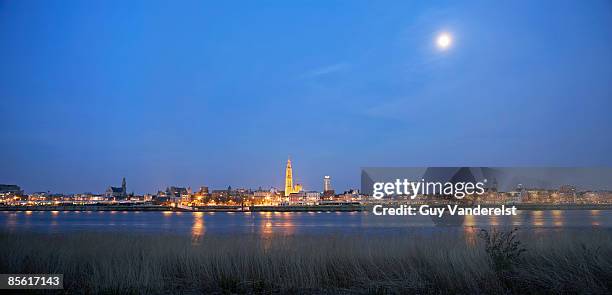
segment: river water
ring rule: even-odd
[[[181,212],[85,211],[46,211],[0,212],[0,230],[11,232],[28,232],[61,233],[85,231],[90,232],[110,232],[163,233],[183,234],[199,237],[209,234],[252,234],[265,236],[275,234],[297,235],[304,234],[383,234],[414,230],[429,231],[449,230],[470,228],[513,227],[556,230],[597,228],[612,229],[612,210],[550,210],[548,211],[519,211],[517,216],[470,216],[450,222],[440,222],[428,216],[376,216],[369,212],[191,212]]]

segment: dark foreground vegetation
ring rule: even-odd
[[[461,235],[442,234],[382,236],[278,236],[269,237],[228,235],[224,236],[206,236],[196,240],[176,235],[150,235],[95,233],[64,234],[0,233],[0,273],[64,273],[65,293],[115,294],[138,293],[294,293],[373,293],[378,294],[413,293],[492,294],[593,293],[610,294],[612,290],[612,233],[608,230],[590,230],[536,233],[530,230],[489,230],[468,229]]]

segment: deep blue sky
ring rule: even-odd
[[[307,189],[322,190],[322,176],[331,174],[336,190],[359,186],[360,166],[484,165],[489,166],[612,166],[612,3],[608,1],[553,1],[412,2],[334,1],[160,1],[0,1],[0,183],[19,183],[26,191],[101,192],[110,184],[119,185],[122,176],[127,177],[129,191],[152,192],[170,185],[225,187],[282,187],[286,157],[292,155],[295,176]],[[445,51],[435,49],[435,36],[443,30],[453,35],[453,47]]]

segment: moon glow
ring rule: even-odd
[[[436,39],[436,44],[439,49],[444,50],[448,49],[451,46],[452,42],[452,38],[450,34],[446,33],[442,33],[438,35]]]

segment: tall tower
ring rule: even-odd
[[[286,169],[285,188],[285,196],[289,196],[293,191],[293,185],[292,170],[291,161],[289,158],[287,161]]]
[[[122,182],[122,196],[125,197],[127,196],[126,181],[125,177],[123,177]]]
[[[332,190],[331,181],[331,177],[329,176],[324,176],[324,192],[330,191]]]

